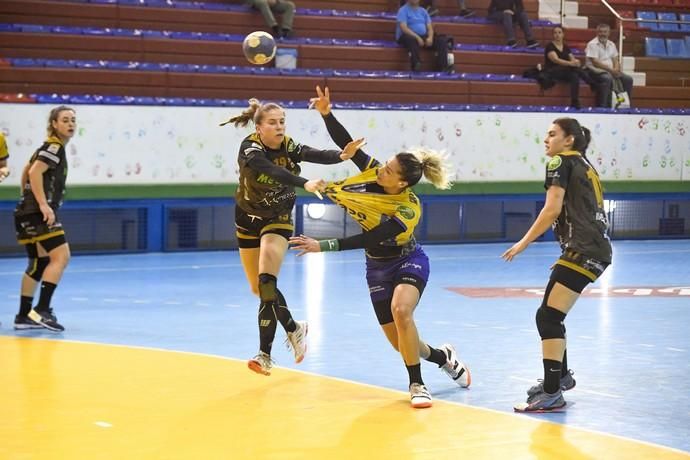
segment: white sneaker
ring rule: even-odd
[[[432,398],[429,392],[425,386],[421,384],[417,383],[412,383],[409,388],[410,394],[411,406],[414,408],[427,408],[432,406]]]
[[[463,363],[457,359],[457,354],[454,348],[451,344],[444,344],[439,347],[447,356],[447,363],[440,367],[448,376],[462,388],[468,388],[471,383],[471,375],[468,367]]]
[[[287,335],[286,346],[294,352],[296,363],[300,363],[304,358],[307,349],[306,338],[308,331],[308,325],[306,321],[296,321],[297,326],[294,332],[288,332]]]
[[[270,371],[273,366],[273,361],[269,355],[265,353],[260,351],[256,356],[248,361],[248,368],[255,372],[266,376],[270,375]]]

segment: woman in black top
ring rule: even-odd
[[[542,343],[544,380],[529,389],[527,401],[513,407],[518,412],[544,412],[558,410],[567,406],[561,392],[573,389],[576,383],[568,369],[564,320],[586,286],[600,277],[612,260],[612,249],[608,234],[608,221],[604,206],[602,187],[598,174],[587,158],[586,151],[591,139],[590,131],[573,118],[560,118],[553,121],[544,140],[546,153],[549,158],[544,185],[546,192],[545,203],[536,220],[520,241],[503,253],[502,257],[510,262],[551,226],[562,248],[562,254],[552,267],[552,271],[541,305],[536,314],[536,324]]]
[[[285,134],[285,111],[280,105],[273,103],[262,103],[255,99],[250,99],[248,108],[222,125],[229,123],[244,127],[251,121],[256,129],[242,141],[238,155],[239,183],[236,194],[235,221],[240,257],[251,291],[260,298],[258,318],[260,345],[259,353],[247,363],[252,371],[269,376],[273,363],[270,355],[276,330],[276,322],[280,322],[287,334],[287,344],[293,351],[297,364],[303,360],[306,348],[307,322],[293,320],[284,297],[277,286],[277,279],[288,244],[288,240],[293,232],[292,210],[296,200],[295,187],[317,194],[325,189],[326,182],[322,180],[309,180],[300,176],[300,162],[334,164],[351,158],[360,146],[358,141],[351,142],[341,150],[319,150],[297,142]]]
[[[562,27],[556,26],[553,30],[553,39],[550,43],[546,45],[544,52],[545,62],[545,71],[555,80],[569,82],[571,91],[571,101],[570,106],[579,109],[581,106],[579,100],[579,83],[581,63],[578,59],[574,57],[571,50],[564,41],[564,31]]]
[[[21,178],[22,196],[14,212],[17,242],[25,247],[28,258],[28,265],[21,282],[20,309],[15,318],[14,328],[18,330],[44,328],[56,332],[64,332],[64,327],[59,323],[51,307],[51,300],[70,258],[70,249],[57,213],[62,203],[65,192],[67,173],[67,158],[65,147],[76,132],[76,113],[71,107],[59,106],[50,111],[47,128],[47,138],[33,154],[22,172]],[[32,309],[34,293],[38,282],[42,282],[38,304]]]

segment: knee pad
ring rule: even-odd
[[[565,328],[563,324],[566,315],[560,311],[548,306],[542,306],[537,310],[536,317],[536,323],[538,331],[542,340],[549,339],[565,339]]]
[[[277,278],[273,275],[266,273],[260,273],[259,276],[259,283],[258,285],[260,298],[262,302],[275,302],[277,299]]]
[[[41,281],[43,273],[45,269],[48,265],[50,261],[50,257],[39,257],[37,258],[29,258],[29,262],[27,268],[25,272],[28,276],[36,281]]]

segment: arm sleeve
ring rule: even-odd
[[[301,148],[301,157],[302,161],[321,164],[333,164],[342,162],[339,155],[343,152],[339,150],[319,150],[303,144]]]
[[[349,133],[335,117],[331,112],[323,118],[329,134],[334,142],[342,149],[350,142],[353,140]],[[372,158],[359,148],[351,160],[356,164],[358,168],[362,171],[377,164],[378,162]]]
[[[255,155],[247,161],[247,165],[254,170],[267,175],[270,177],[283,184],[295,186],[303,188],[305,184],[308,180],[300,176],[296,176],[286,169],[276,165],[266,158],[262,156]]]
[[[371,231],[366,231],[360,234],[341,239],[338,239],[340,250],[345,250],[363,248],[371,248],[375,247],[381,242],[396,236],[404,231],[404,229],[398,221],[394,219],[391,219],[375,227]]]

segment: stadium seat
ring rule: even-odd
[[[667,57],[666,46],[663,38],[651,37],[645,37],[645,52],[646,56],[651,57]]]
[[[657,19],[656,13],[649,11],[637,11],[636,16],[638,19],[655,20]],[[658,23],[650,22],[638,22],[638,26],[642,28],[646,28],[652,30],[658,30]]]
[[[677,58],[690,58],[690,54],[686,48],[685,40],[681,38],[667,38],[666,43],[667,53],[668,57]]]
[[[681,24],[679,29],[683,32],[690,32],[690,13],[680,13],[680,20],[683,21],[687,22],[687,24]]]
[[[657,25],[659,31],[670,32],[677,32],[679,29],[678,24],[669,24],[661,23]],[[678,19],[674,12],[658,12],[657,15],[658,19],[660,20],[677,21]]]

